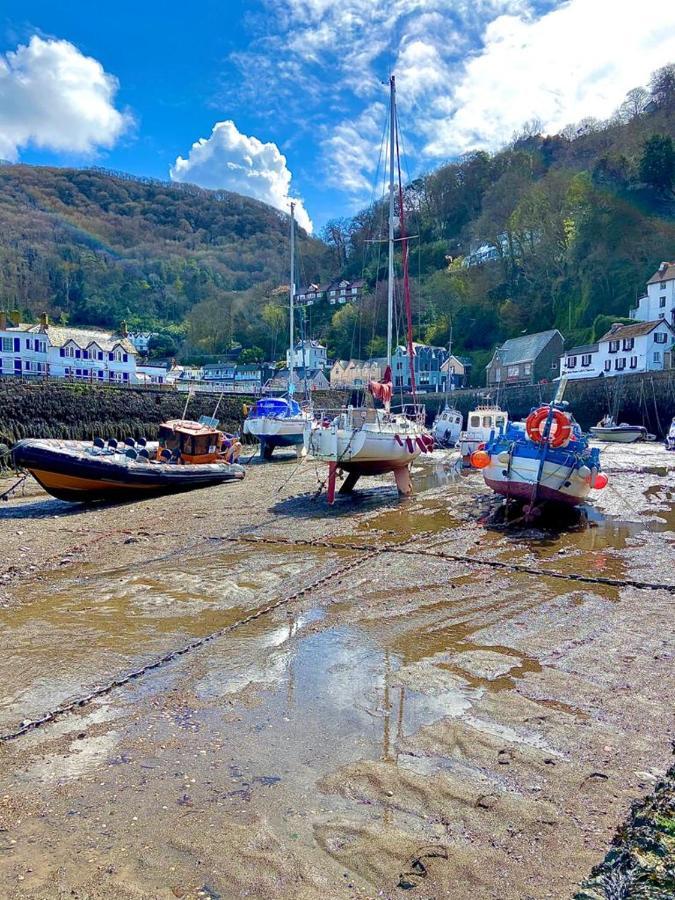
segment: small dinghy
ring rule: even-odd
[[[45,490],[59,499],[74,502],[89,502],[144,497],[152,494],[171,493],[206,487],[244,478],[244,468],[235,462],[240,450],[239,441],[215,428],[217,420],[204,417],[199,421],[173,420],[160,425],[159,442],[151,443],[129,439],[124,443],[96,438],[93,442],[43,439],[23,439],[14,446],[13,454],[16,465],[27,469]]]
[[[646,428],[642,426],[632,425],[625,423],[615,424],[614,418],[610,416],[605,416],[598,425],[590,428],[590,432],[594,439],[609,442],[632,443],[637,441],[654,440],[653,436],[649,435]]]

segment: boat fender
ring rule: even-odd
[[[401,446],[403,446],[403,442],[401,438],[398,434],[395,434],[394,437],[396,442]]]
[[[413,453],[415,445],[410,437],[406,437],[405,443],[409,453]]]
[[[429,452],[433,452],[435,445],[434,437],[431,435],[427,435],[423,437],[425,441]]]
[[[415,441],[422,453],[428,452],[428,449],[426,443],[421,436],[417,436]]]
[[[510,454],[507,451],[503,451],[498,454],[498,461],[503,464],[507,464],[508,463]]]
[[[470,459],[471,466],[475,468],[480,469],[487,467],[490,462],[490,455],[484,450],[476,450],[471,454]]]
[[[598,472],[595,476],[591,483],[591,488],[596,490],[600,490],[604,489],[607,485],[609,480],[607,475],[603,472]]]
[[[589,479],[591,475],[591,469],[585,465],[581,465],[577,470],[576,475],[577,473],[578,477],[585,481]]]

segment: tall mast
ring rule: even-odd
[[[294,368],[294,305],[295,283],[295,251],[294,240],[295,242],[294,215],[295,203],[291,202],[290,207],[291,211],[290,218],[290,279],[289,302],[289,367],[288,390],[289,394],[294,393],[292,381]]]
[[[394,227],[395,205],[394,189],[395,167],[395,132],[396,126],[395,103],[395,76],[391,75],[390,80],[390,146],[389,209],[388,269],[388,282],[387,305],[388,314],[387,323],[387,365],[391,366],[392,358],[393,316],[394,284]]]

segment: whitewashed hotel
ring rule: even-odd
[[[675,331],[669,323],[663,320],[648,322],[639,322],[629,325],[615,324],[596,344],[586,345],[568,350],[561,359],[561,375],[565,375],[569,378],[588,378],[602,376],[607,377],[626,374],[659,371],[669,367],[671,351],[675,338]]]
[[[99,383],[136,384],[136,360],[137,350],[127,337],[125,328],[118,334],[96,329],[83,329],[50,324],[47,316],[43,315],[39,324],[20,323],[16,314],[0,313],[0,376],[39,377],[51,377]]]

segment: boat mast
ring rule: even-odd
[[[396,127],[395,106],[395,76],[391,75],[390,80],[390,150],[389,195],[389,225],[388,248],[388,282],[387,305],[388,314],[387,325],[387,365],[391,367],[392,357],[393,315],[394,285],[394,225],[395,207],[394,188],[395,166],[395,131]]]
[[[294,360],[294,305],[295,283],[295,249],[294,242],[295,238],[294,219],[295,202],[290,202],[290,278],[289,301],[289,347],[290,349],[289,358],[288,392],[291,396],[294,392],[293,382]]]

